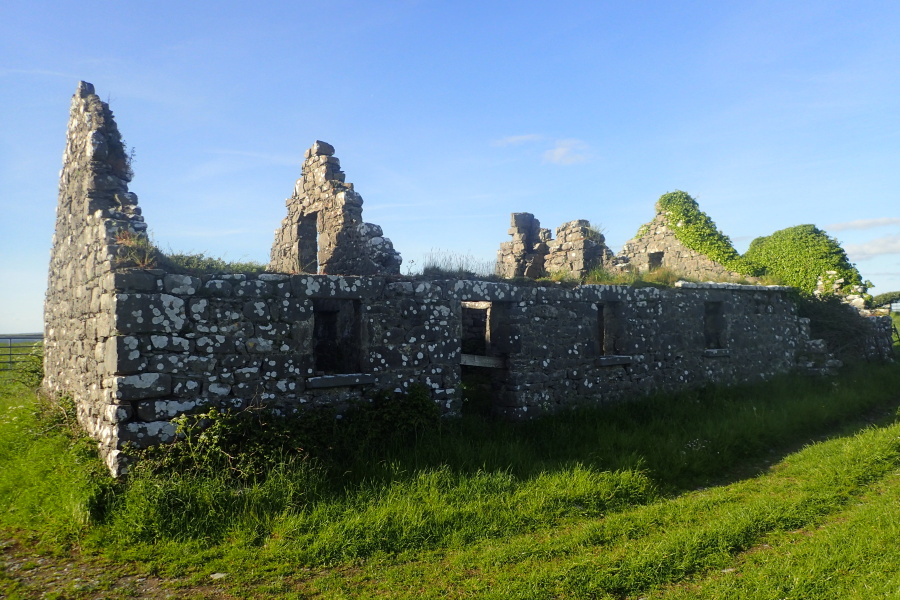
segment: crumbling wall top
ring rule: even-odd
[[[370,275],[399,273],[402,258],[378,225],[364,222],[362,218],[362,196],[355,191],[352,182],[347,184],[333,145],[317,140],[306,152],[301,175],[295,186],[293,195],[285,201],[289,213],[275,234],[269,269],[274,272]]]

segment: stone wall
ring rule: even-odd
[[[107,391],[103,413],[110,432],[102,440],[111,468],[121,470],[116,453],[127,442],[140,448],[174,439],[173,417],[186,412],[263,403],[289,413],[319,405],[345,406],[378,389],[404,391],[414,384],[426,386],[445,415],[457,415],[463,410],[462,379],[474,369],[487,369],[494,384],[492,412],[511,418],[527,418],[583,403],[600,404],[654,391],[715,382],[755,381],[795,368],[806,347],[808,334],[785,288],[689,284],[673,289],[584,286],[573,289],[474,281],[417,281],[392,278],[278,274],[189,276],[168,274],[160,270],[135,270],[106,274],[101,288],[114,290],[108,316],[115,334],[106,342],[105,378],[91,383]],[[342,319],[346,326],[329,327]]]
[[[495,271],[498,276],[506,278],[527,277],[534,279],[545,276],[544,259],[549,250],[548,243],[551,238],[550,230],[540,227],[540,222],[530,213],[512,213],[510,228],[507,232],[513,237],[511,241],[501,243],[498,253]]]
[[[146,241],[146,230],[136,196],[127,189],[132,176],[127,155],[109,107],[98,98],[91,84],[80,82],[72,99],[60,183],[45,305],[44,356],[45,366],[44,389],[53,394],[70,394],[76,402],[79,422],[93,436],[100,440],[104,448],[113,449],[117,446],[117,421],[125,415],[117,412],[114,389],[109,381],[117,360],[109,341],[116,335],[112,308],[115,297],[111,271],[125,263],[125,255]],[[115,471],[116,457],[113,451],[109,465]]]
[[[592,227],[587,220],[576,220],[564,224],[557,228],[556,239],[549,242],[549,251],[545,261],[545,268],[548,273],[562,272],[567,273],[580,280],[584,278],[591,270],[608,265],[614,256],[605,244],[605,239],[602,233]]]
[[[566,223],[556,229],[556,239],[552,239],[550,230],[540,227],[540,222],[530,213],[512,213],[511,226],[508,232],[512,237],[511,241],[501,243],[498,253],[495,271],[497,275],[507,278],[524,277],[535,279],[555,273],[564,273],[580,280],[594,268],[608,265],[614,256],[606,245],[604,236],[585,220],[577,220]]]
[[[111,473],[120,474],[127,468],[120,453],[125,443],[142,447],[174,440],[173,417],[214,407],[239,408],[256,403],[289,413],[320,405],[343,407],[379,390],[403,391],[422,384],[447,417],[466,410],[461,383],[472,375],[489,374],[493,414],[522,419],[582,404],[601,404],[656,391],[716,382],[754,381],[796,368],[816,369],[829,359],[821,342],[809,339],[808,321],[798,318],[789,288],[685,283],[670,289],[593,285],[575,287],[462,280],[426,281],[392,275],[346,276],[292,273],[306,253],[303,238],[286,237],[293,227],[308,227],[307,217],[318,211],[320,222],[345,223],[319,240],[319,271],[340,263],[342,269],[377,270],[373,254],[342,253],[367,236],[358,228],[361,200],[344,183],[330,148],[318,141],[309,152],[289,215],[273,249],[273,265],[287,265],[285,273],[188,275],[138,267],[129,255],[147,239],[135,196],[126,189],[131,173],[111,112],[84,82],[73,99],[46,302],[46,390],[75,398],[80,423],[96,438]],[[533,218],[514,217],[515,252],[539,248],[550,237]],[[559,229],[583,234],[581,221]],[[563,234],[556,246],[563,252],[572,240]],[[344,216],[320,217],[329,210]]]
[[[352,183],[345,183],[345,176],[330,144],[318,140],[305,154],[301,177],[296,183],[293,195],[285,201],[289,213],[275,233],[269,268],[273,272],[366,275],[399,273],[402,259],[380,227],[362,220],[362,197],[355,191]]]
[[[626,243],[618,255],[619,262],[643,272],[654,270],[661,267],[668,268],[686,278],[701,281],[711,280],[754,281],[752,278],[733,272],[704,255],[687,247],[676,238],[675,234],[667,225],[667,216],[657,207],[657,214],[651,222],[644,226],[638,236]]]

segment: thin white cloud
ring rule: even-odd
[[[870,219],[854,220],[854,221],[838,223],[825,226],[825,229],[831,231],[854,230],[862,230],[886,226],[891,226],[900,225],[900,218],[885,217],[885,218]]]
[[[543,156],[546,163],[562,165],[568,165],[582,163],[587,161],[587,155],[583,153],[588,149],[588,145],[583,141],[575,139],[556,140],[554,148],[546,151]]]
[[[526,134],[522,135],[509,136],[493,141],[491,145],[500,147],[507,146],[512,146],[521,145],[526,143],[539,141],[543,139],[543,136],[536,134]]]
[[[896,234],[878,238],[861,244],[849,244],[845,246],[846,253],[854,260],[863,260],[881,255],[892,254],[900,254],[900,234]]]
[[[259,233],[256,229],[240,228],[238,229],[198,229],[184,230],[166,231],[167,237],[178,238],[208,238],[229,237],[233,236]]]
[[[212,149],[210,153],[219,155],[243,157],[257,159],[265,163],[280,165],[298,165],[303,163],[303,154],[276,154],[224,149]]]
[[[4,68],[0,70],[0,76],[11,75],[26,75],[47,76],[65,78],[75,79],[74,74],[44,69],[10,69]]]

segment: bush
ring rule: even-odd
[[[894,291],[876,295],[872,300],[872,305],[876,307],[884,306],[885,305],[896,302],[900,302],[900,291]]]
[[[215,474],[243,482],[263,482],[274,466],[309,461],[344,464],[357,460],[371,460],[388,449],[414,442],[426,431],[435,427],[439,420],[439,412],[426,389],[414,386],[407,394],[380,392],[364,402],[351,405],[341,412],[332,407],[312,408],[293,415],[285,415],[280,410],[267,407],[253,406],[237,411],[212,409],[204,413],[178,416],[174,421],[181,441],[129,453],[137,462],[136,471],[162,474],[173,471],[201,476]]]
[[[29,354],[25,355],[18,361],[13,364],[12,371],[14,380],[30,389],[35,390],[41,386],[44,376],[43,353],[43,346],[40,344],[36,344]]]
[[[219,273],[259,273],[265,270],[266,265],[255,261],[241,261],[229,262],[222,259],[207,256],[202,253],[174,253],[163,255],[160,259],[161,266],[172,272],[188,274]]]
[[[805,224],[777,231],[770,236],[755,238],[743,257],[764,267],[767,273],[782,280],[788,285],[795,287],[807,296],[815,293],[818,277],[825,275],[827,271],[836,271],[835,279],[842,279],[845,290],[854,285],[862,285],[862,279],[856,268],[849,260],[845,252],[838,242],[811,224]]]

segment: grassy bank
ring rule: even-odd
[[[764,384],[727,389],[711,388],[515,424],[467,419],[421,430],[411,439],[355,446],[333,431],[341,456],[334,460],[286,454],[262,476],[247,478],[219,469],[187,469],[161,474],[146,468],[123,483],[111,483],[93,454],[92,444],[78,437],[65,406],[42,404],[22,386],[0,373],[0,526],[7,536],[62,554],[75,550],[87,561],[97,556],[164,578],[178,578],[179,596],[208,589],[210,573],[226,573],[212,597],[378,597],[577,598],[630,597],[832,597],[794,594],[832,570],[846,592],[864,580],[866,559],[890,541],[890,527],[875,535],[859,534],[885,520],[900,489],[900,426],[891,424],[900,399],[900,368],[866,365],[827,379],[784,377]],[[879,585],[888,586],[899,569],[882,560]],[[822,560],[839,545],[841,563]]]

